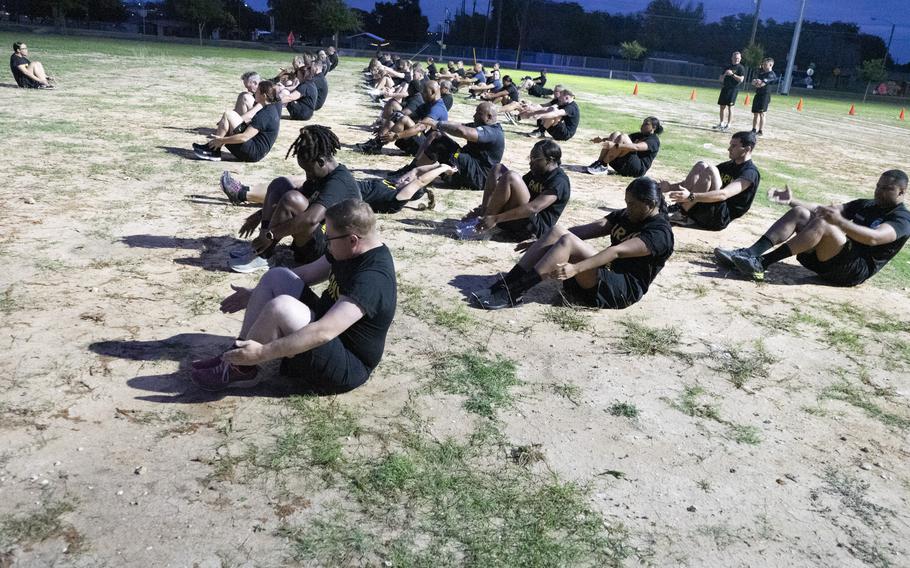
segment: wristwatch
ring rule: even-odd
[[[273,232],[270,230],[268,230],[265,235],[266,239],[273,242],[275,239]]]
[[[693,204],[696,200],[696,194],[692,192],[690,192],[690,194],[688,197],[688,201],[693,202]]]

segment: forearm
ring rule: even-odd
[[[725,201],[729,198],[723,190],[715,190],[699,193],[690,193],[689,201],[696,203],[717,203]]]
[[[467,129],[464,125],[457,123],[445,121],[436,122],[436,128],[439,132],[463,138],[465,138]]]
[[[807,209],[812,212],[815,212],[819,204],[812,202],[805,201],[795,198],[791,198],[788,203],[791,208],[796,207],[801,207]]]
[[[311,221],[302,215],[292,217],[285,222],[270,226],[269,229],[273,235],[275,243],[286,236],[302,235],[306,235],[307,242],[319,225],[318,221]],[[303,244],[302,242],[297,244]]]
[[[573,264],[578,272],[586,272],[609,264],[618,257],[614,247],[608,247],[595,255]]]
[[[583,225],[576,226],[569,229],[569,231],[581,239],[586,240],[606,235],[608,232],[608,224],[606,218],[603,218],[596,221]]]
[[[311,350],[329,342],[332,338],[322,330],[318,321],[310,324],[285,337],[279,338],[263,345],[263,362],[286,357],[291,357]]]
[[[538,211],[530,203],[526,203],[505,211],[493,216],[493,217],[497,224],[504,222],[515,220],[526,219]]]
[[[217,139],[218,143],[223,145],[232,144],[241,144],[254,137],[245,131],[238,134],[233,135]]]
[[[264,106],[258,103],[255,103],[248,111],[241,116],[242,121],[245,123],[249,123],[252,119]]]
[[[896,233],[890,238],[885,238],[881,233],[879,228],[874,229],[860,225],[848,220],[844,220],[839,226],[850,239],[868,246],[876,246],[892,242],[896,236]]]

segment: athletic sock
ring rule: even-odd
[[[526,274],[526,271],[517,263],[510,271],[501,277],[491,288],[493,290],[500,289],[506,286],[513,286],[520,278]]]
[[[238,192],[237,196],[237,200],[242,203],[247,201],[247,196],[250,189],[248,186],[241,186],[241,188]]]
[[[509,282],[507,285],[513,300],[521,297],[528,290],[542,281],[541,276],[533,269],[523,274],[513,282]]]
[[[763,235],[759,240],[746,250],[753,256],[758,257],[762,256],[763,254],[774,247],[774,243],[769,239]]]
[[[785,243],[776,249],[761,256],[761,261],[763,268],[767,269],[770,265],[780,261],[793,255],[792,251],[787,243]]]

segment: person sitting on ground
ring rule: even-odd
[[[296,261],[302,264],[310,263],[325,253],[326,243],[323,225],[326,210],[334,204],[349,198],[361,199],[359,188],[348,168],[336,162],[335,155],[340,146],[337,136],[327,126],[309,125],[302,128],[298,137],[289,150],[286,157],[294,155],[307,176],[280,177],[273,180],[267,187],[262,209],[247,217],[240,231],[242,237],[250,236],[259,227],[258,235],[251,242],[251,252],[231,259],[230,268],[237,272],[251,272],[268,267],[268,259],[281,239],[289,236],[293,238],[292,247]],[[237,195],[238,201],[250,196]]]
[[[50,89],[55,87],[52,84],[53,78],[47,75],[43,65],[40,61],[32,62],[28,59],[29,48],[24,42],[15,42],[13,45],[13,52],[10,59],[10,68],[15,81],[20,88]]]
[[[328,70],[330,72],[334,70],[338,66],[339,62],[339,57],[336,49],[333,45],[327,48],[327,58],[329,63]]]
[[[413,161],[392,175],[404,173],[418,166],[440,163],[454,166],[458,171],[449,177],[448,183],[451,187],[481,190],[485,187],[487,178],[494,165],[501,162],[505,147],[505,137],[501,126],[498,122],[496,108],[492,103],[483,102],[476,106],[473,123],[461,124],[445,121],[435,123]],[[464,146],[459,146],[449,135],[468,140]]]
[[[297,380],[308,390],[326,393],[347,392],[365,383],[382,358],[388,331],[395,314],[397,302],[397,283],[392,255],[378,234],[375,217],[366,202],[347,198],[325,211],[327,251],[319,259],[293,270],[283,267],[275,268],[266,273],[254,289],[232,286],[235,291],[222,302],[221,311],[231,313],[246,310],[238,338],[231,349],[217,357],[192,362],[191,381],[204,390],[217,391],[229,388],[249,388],[260,382],[259,365],[281,358],[281,373]],[[326,281],[330,283],[318,297],[311,287]]]
[[[487,179],[481,204],[464,218],[478,217],[478,231],[488,231],[498,228],[511,240],[522,241],[531,238],[540,238],[556,225],[570,197],[571,185],[569,178],[561,167],[561,149],[557,143],[551,140],[540,140],[533,146],[529,158],[529,172],[522,176],[517,172],[509,169],[502,163],[495,165]]]
[[[438,81],[440,89],[441,97],[446,107],[447,111],[450,111],[454,103],[454,98],[452,94],[453,89],[452,82],[446,79]]]
[[[545,278],[565,281],[563,286],[569,300],[583,305],[612,309],[623,309],[639,301],[647,292],[652,282],[673,252],[674,240],[671,227],[666,218],[664,202],[657,181],[643,176],[632,181],[625,190],[626,208],[615,211],[598,221],[566,230],[559,225],[554,226],[547,234],[530,245],[522,259],[490,289],[476,291],[472,296],[475,303],[485,309],[500,309],[520,304],[525,293]],[[610,246],[600,252],[584,241],[608,235],[612,238]]]
[[[735,105],[739,89],[745,77],[746,73],[745,67],[740,63],[742,58],[740,51],[734,51],[731,56],[731,64],[726,67],[720,78],[722,82],[722,88],[718,97],[719,113],[719,123],[712,128],[716,130],[726,131],[732,122],[732,112]]]
[[[487,82],[470,85],[468,88],[469,93],[468,98],[476,98],[483,95],[489,91],[500,91],[503,84],[501,78],[499,69],[494,69],[488,78],[491,79]]]
[[[241,79],[244,86],[245,90],[239,94],[235,102],[234,111],[237,115],[243,115],[250,111],[256,105],[255,96],[258,86],[261,81],[260,75],[254,71],[249,71],[241,74]]]
[[[544,94],[544,87],[547,81],[547,73],[546,69],[542,69],[539,76],[536,78],[532,78],[529,76],[524,77],[520,88],[527,91],[529,95],[541,97],[549,95]]]
[[[448,120],[448,112],[442,99],[438,83],[434,81],[430,81],[424,84],[421,98],[424,102],[413,111],[407,114],[403,112],[394,114],[382,127],[375,137],[364,143],[356,145],[356,149],[366,154],[382,154],[382,148],[386,143],[395,142],[396,146],[409,155],[416,155],[423,141],[423,134],[438,122]]]
[[[791,206],[790,210],[771,226],[760,239],[750,247],[742,249],[715,249],[715,256],[719,264],[732,268],[755,280],[762,280],[767,269],[773,264],[794,255],[801,265],[817,274],[823,280],[836,286],[855,286],[861,284],[880,270],[899,252],[910,236],[910,213],[904,203],[909,178],[903,170],[886,170],[879,178],[872,199],[857,199],[841,205],[826,206],[795,199],[787,186],[784,191],[772,191],[769,197],[772,201]]]
[[[678,183],[660,182],[662,191],[676,204],[671,207],[670,222],[682,226],[694,226],[705,230],[722,231],[732,221],[744,215],[750,208],[760,184],[760,172],[751,159],[756,143],[755,132],[741,131],[732,136],[728,149],[730,160],[714,166],[702,161],[697,162],[683,181]]]
[[[580,121],[580,112],[573,93],[566,88],[559,93],[557,105],[547,107],[539,111],[529,113],[529,118],[537,118],[537,128],[526,135],[533,138],[541,138],[548,134],[558,141],[565,141],[570,139],[574,136]]]
[[[204,144],[193,144],[194,153],[197,158],[210,161],[221,161],[221,147],[226,148],[240,162],[258,162],[268,154],[278,137],[282,109],[277,97],[277,89],[271,81],[262,81],[258,85],[255,97],[256,106],[242,116],[231,110],[225,112],[212,139]]]
[[[422,95],[422,90],[425,83],[423,69],[417,68],[412,71],[411,80],[383,93],[388,98],[379,117],[373,126],[381,128],[393,119],[391,118],[399,113],[409,115],[416,111],[425,101]]]
[[[502,106],[499,110],[511,124],[515,125],[520,118],[517,115],[524,106],[520,99],[520,94],[518,89],[509,75],[506,75],[503,79],[502,87],[499,91],[483,93],[480,97],[492,102],[501,104]]]
[[[540,104],[529,102],[523,102],[519,112],[520,118],[525,119],[531,118],[532,115],[539,113],[550,107],[559,105],[560,97],[565,88],[562,84],[558,84],[553,87],[552,94],[553,98],[548,102],[542,105]]]
[[[660,145],[659,135],[664,131],[658,117],[650,116],[643,120],[639,131],[630,135],[615,131],[604,137],[595,137],[590,141],[602,144],[602,148],[598,159],[586,168],[587,173],[595,175],[616,173],[628,177],[640,177],[645,175],[651,166],[659,151]]]
[[[426,70],[427,78],[431,80],[438,80],[437,73],[438,75],[438,70],[435,62],[433,56],[428,56],[426,59]]]
[[[289,114],[289,118],[293,120],[301,120],[306,121],[311,119],[315,112],[319,96],[318,89],[314,81],[315,69],[312,65],[303,65],[297,71],[298,84],[295,90],[286,95],[282,96],[281,101],[287,109]]]
[[[316,87],[317,95],[315,106],[316,111],[320,110],[324,105],[329,93],[329,87],[325,72],[325,68],[322,63],[323,62],[315,61],[311,63],[313,76],[313,82]]]
[[[459,77],[457,80],[458,87],[480,84],[486,84],[486,74],[483,65],[480,63],[474,63],[473,72],[470,77]]]

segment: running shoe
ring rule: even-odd
[[[534,130],[526,134],[527,137],[534,138],[543,138],[545,135],[543,131],[539,130]]]
[[[193,143],[193,150],[195,155],[198,159],[210,161],[221,161],[221,149],[212,150],[208,145]]]
[[[496,289],[482,290],[471,294],[473,301],[480,307],[486,310],[497,310],[516,306],[522,302],[522,297],[517,297],[513,298],[507,286]]]
[[[517,125],[517,120],[516,122],[515,118],[511,112],[503,112],[504,116],[509,123],[513,125]]]
[[[229,261],[229,266],[232,271],[240,273],[251,273],[260,270],[268,269],[269,265],[268,260],[259,256],[254,253],[252,253],[244,257],[236,258],[231,258]]]
[[[230,172],[224,171],[221,176],[220,183],[221,188],[232,204],[238,205],[244,202],[240,199],[239,195],[244,186],[238,181],[231,176]]]
[[[596,161],[586,168],[586,173],[593,175],[600,175],[609,173],[609,166],[599,161]]]
[[[734,266],[738,272],[751,279],[757,281],[763,281],[765,270],[760,258],[747,253],[747,254],[736,255],[732,258]]]
[[[258,378],[258,366],[246,366],[234,365],[221,361],[217,366],[206,368],[191,371],[191,380],[201,389],[214,392],[232,388],[250,388],[259,384],[262,380]]]
[[[723,249],[718,247],[714,249],[714,257],[718,264],[727,268],[735,268],[733,257],[735,256],[748,254],[748,249],[743,248],[735,249]]]

